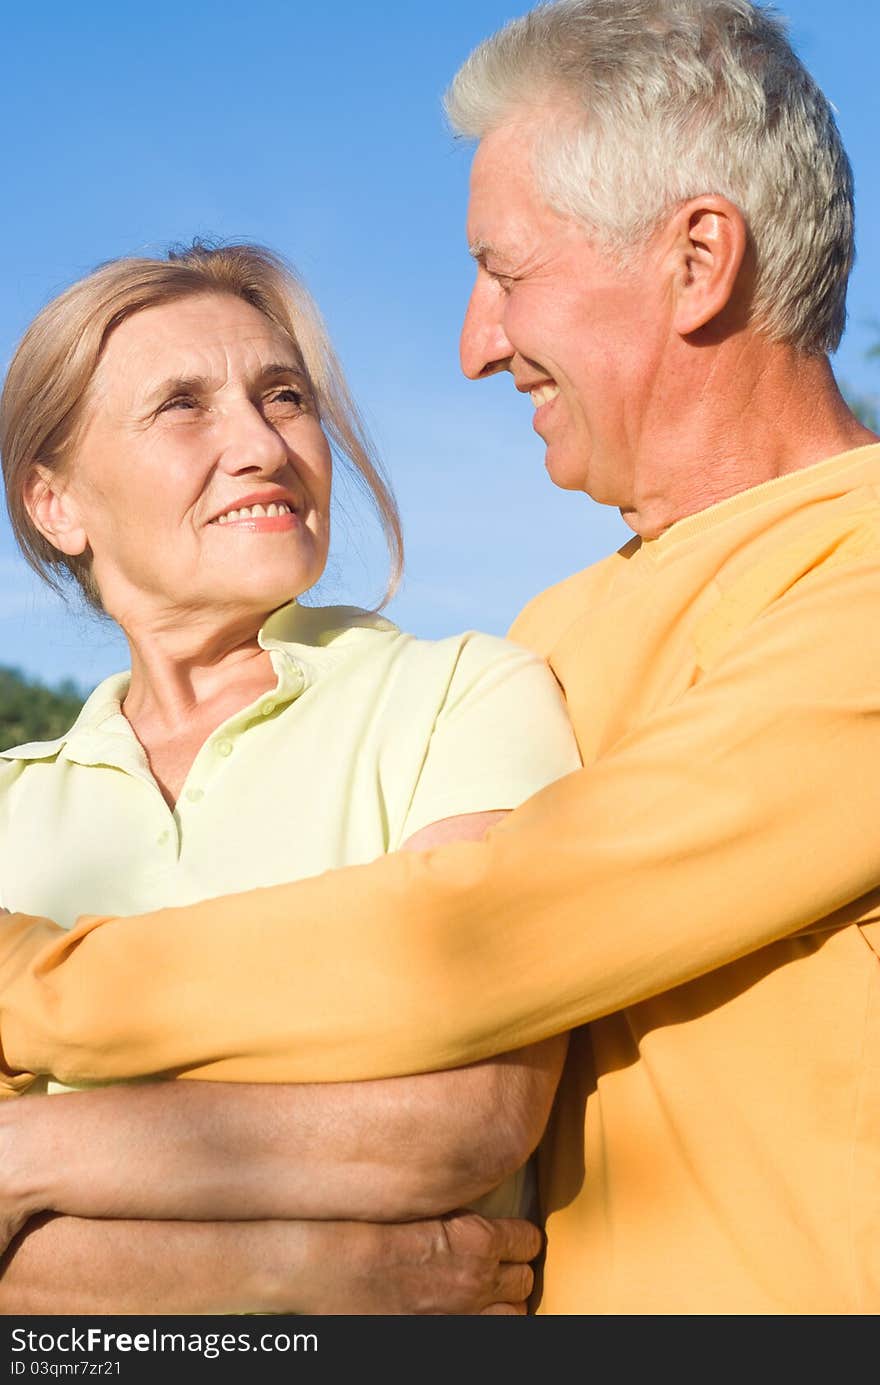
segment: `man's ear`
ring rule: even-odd
[[[672,222],[676,262],[674,327],[683,336],[694,333],[722,315],[731,306],[742,307],[740,300],[746,290],[742,273],[749,242],[745,220],[739,209],[727,199],[719,195],[706,195],[689,201],[677,209]]]
[[[23,489],[23,500],[28,514],[33,524],[51,545],[68,556],[75,556],[84,552],[88,545],[88,538],[73,497],[57,475],[44,466],[36,464],[31,468]]]

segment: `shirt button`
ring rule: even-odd
[[[200,801],[204,796],[203,790],[198,788],[191,788],[186,791],[186,797],[189,802],[196,803]]]
[[[266,716],[270,715],[276,710],[276,704],[271,701],[263,703],[261,709],[261,715]]]
[[[233,749],[232,742],[227,739],[222,739],[217,742],[216,747],[217,753],[223,757],[227,757],[231,754]]]
[[[163,846],[168,843],[171,834],[169,830],[164,830],[159,836],[157,840],[157,845]]]

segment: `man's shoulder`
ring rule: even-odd
[[[580,614],[601,599],[622,563],[626,562],[640,547],[641,540],[635,536],[619,550],[542,591],[530,600],[515,619],[508,633],[510,639],[533,650],[546,658],[564,632]]]

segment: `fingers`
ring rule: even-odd
[[[534,1286],[534,1273],[530,1265],[517,1263],[513,1264],[507,1263],[499,1266],[496,1278],[496,1293],[492,1296],[500,1302],[518,1303],[527,1299],[531,1293]]]
[[[525,1220],[509,1218],[487,1219],[474,1212],[454,1212],[433,1223],[440,1240],[433,1242],[433,1263],[442,1267],[441,1274],[435,1269],[431,1277],[434,1311],[460,1313],[525,1314],[527,1301],[534,1285],[534,1274],[529,1262],[539,1254],[543,1244],[543,1234],[537,1226]]]
[[[543,1243],[543,1233],[533,1223],[518,1219],[508,1218],[498,1218],[491,1221],[495,1239],[492,1247],[500,1261],[525,1262],[533,1260],[541,1250]]]

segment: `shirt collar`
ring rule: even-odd
[[[362,642],[366,630],[397,632],[397,626],[380,615],[352,607],[305,607],[293,601],[269,615],[258,634],[258,644],[269,653],[276,676],[276,687],[229,718],[223,726],[232,731],[241,729],[290,703],[349,656],[353,647]],[[0,751],[0,760],[42,761],[62,757],[83,765],[108,764],[151,778],[146,757],[121,709],[130,681],[130,673],[126,671],[106,677],[90,694],[68,732],[52,741],[32,742]]]

